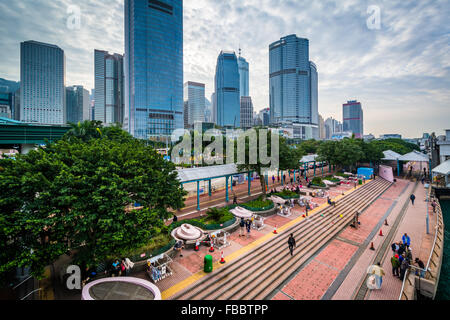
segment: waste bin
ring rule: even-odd
[[[209,273],[213,271],[213,259],[211,255],[206,255],[204,259],[204,272]]]
[[[360,186],[361,184],[362,186],[362,180],[360,178],[358,182]]]

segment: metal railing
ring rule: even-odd
[[[432,262],[433,254],[435,253],[439,230],[442,224],[442,213],[439,202],[436,202],[436,217],[435,234],[431,252],[428,259],[426,267],[424,269],[411,265],[408,268],[407,272],[404,277],[400,294],[399,299],[400,301],[404,295],[407,300],[408,298],[404,291],[406,283],[407,280],[409,285],[413,286],[414,284],[408,279],[407,274],[408,273],[411,272],[410,269],[415,269],[419,272],[419,276],[423,273],[425,274],[424,279],[426,279],[426,276],[429,275],[431,279],[434,279],[433,275],[430,269],[430,263]],[[432,187],[430,183],[430,189],[427,195],[427,200],[426,198],[427,206],[427,234],[428,232],[428,214],[429,206],[428,204],[431,199]],[[422,278],[421,276],[418,278]]]

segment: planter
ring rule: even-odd
[[[326,186],[322,186],[311,184],[310,187],[312,189],[322,189],[329,190],[329,187],[325,185]]]

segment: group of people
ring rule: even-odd
[[[252,223],[253,223],[253,218],[251,219],[247,219],[241,218],[240,223],[240,230],[239,237],[244,236],[245,238],[245,228],[247,232],[247,237],[250,235]]]
[[[117,259],[112,262],[111,269],[111,275],[112,277],[119,276],[128,276],[130,272],[131,268],[132,269],[134,265],[133,261],[132,263],[129,258],[122,258],[121,260]]]
[[[402,241],[394,242],[391,247],[393,254],[391,258],[392,272],[393,276],[397,277],[401,280],[403,280],[406,272],[412,263],[412,251],[410,247],[411,240],[406,232],[402,237]],[[417,270],[416,274],[424,278],[425,274],[424,268],[425,268],[424,263],[417,257],[414,261],[419,269],[421,270]]]

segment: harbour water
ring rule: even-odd
[[[444,201],[439,201],[442,209],[444,222],[445,226],[444,235],[444,252],[443,259],[438,287],[436,295],[435,300],[450,300],[450,200]]]

